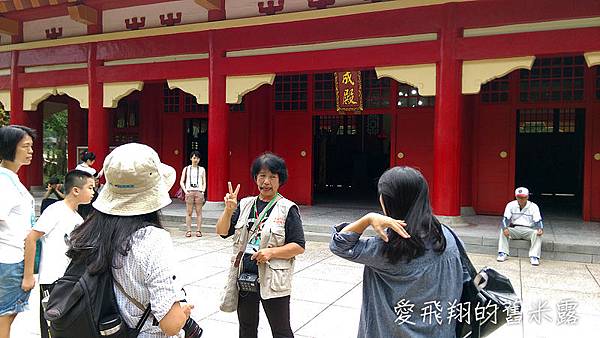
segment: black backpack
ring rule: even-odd
[[[90,274],[84,262],[71,262],[64,275],[56,281],[49,296],[44,315],[49,322],[50,333],[53,338],[96,338],[105,337],[116,338],[137,337],[144,323],[150,314],[150,305],[147,306],[142,317],[134,329],[129,328],[120,315],[113,288],[113,280],[111,271],[94,275]]]

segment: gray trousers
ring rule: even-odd
[[[508,227],[510,239],[522,239],[529,240],[531,244],[529,252],[529,257],[535,257],[540,258],[541,253],[542,237],[537,235],[537,229],[524,226],[517,226],[513,227]],[[498,252],[502,252],[510,255],[509,243],[509,239],[503,233],[502,227],[499,232]]]

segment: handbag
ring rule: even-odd
[[[520,299],[516,294],[509,278],[489,267],[485,267],[477,273],[472,263],[467,255],[463,245],[456,234],[447,225],[455,240],[460,253],[460,257],[463,270],[468,272],[471,279],[463,283],[463,288],[461,299],[462,304],[469,303],[470,319],[470,323],[463,321],[457,321],[456,330],[456,337],[465,337],[474,338],[485,337],[506,323],[508,312],[512,313],[521,314],[521,303]],[[493,316],[483,315],[475,313],[477,308],[482,309],[494,309]]]
[[[175,197],[180,200],[185,202],[185,194],[182,188],[179,188],[175,194]]]
[[[241,234],[242,238],[240,248],[230,268],[224,289],[221,299],[220,310],[224,312],[235,312],[237,309],[239,292],[238,283],[238,278],[240,274],[240,265],[244,252],[247,243],[249,238],[247,228],[244,226]]]

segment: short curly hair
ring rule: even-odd
[[[279,179],[279,183],[281,186],[287,181],[288,177],[288,173],[286,165],[284,160],[280,157],[272,153],[268,152],[257,157],[253,162],[251,168],[251,172],[252,178],[256,181],[257,176],[261,169],[267,169],[273,173],[278,175]]]

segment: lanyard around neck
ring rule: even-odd
[[[266,216],[269,211],[282,197],[278,192],[275,197],[270,201],[260,214],[261,215],[258,215],[257,206],[258,196],[254,202],[254,207],[255,219],[256,217],[254,228],[258,228],[259,232]]]

